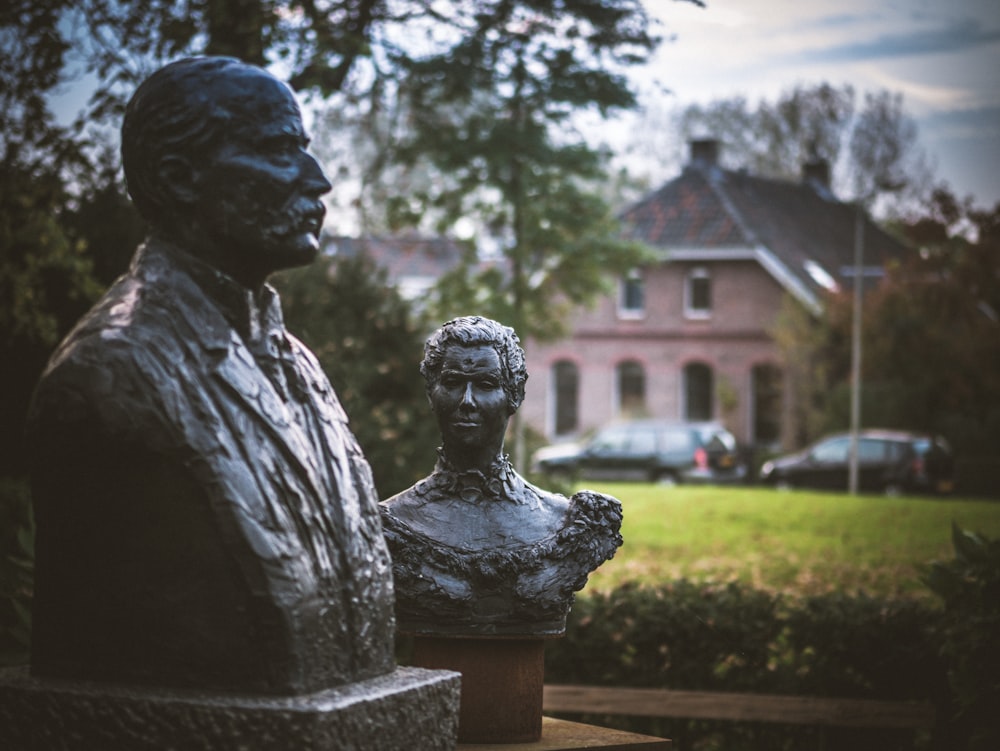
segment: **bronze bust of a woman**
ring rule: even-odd
[[[508,421],[523,401],[527,373],[518,339],[513,329],[482,317],[462,317],[446,323],[427,340],[421,370],[442,437],[438,463],[430,476],[381,504],[383,527],[393,560],[398,627],[403,631],[419,634],[494,636],[552,636],[562,634],[575,591],[582,589],[590,572],[612,556],[620,545],[621,505],[615,498],[584,490],[569,498],[541,490],[520,477],[502,451]]]

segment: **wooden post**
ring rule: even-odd
[[[479,637],[438,637],[416,636],[414,640],[413,665],[421,667],[456,671],[462,673],[458,739],[460,743],[525,743],[539,740],[542,732],[542,705],[544,674],[544,639],[535,637],[523,638]]]

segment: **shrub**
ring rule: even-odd
[[[955,557],[951,561],[934,563],[929,568],[925,582],[944,602],[944,635],[940,653],[946,662],[948,682],[953,694],[954,708],[955,746],[982,750],[1000,748],[1000,620],[1000,540],[991,540],[954,526],[952,535]]]
[[[31,609],[34,575],[34,526],[27,481],[4,478],[0,478],[0,666],[22,664],[28,661],[31,626]]]
[[[682,580],[656,587],[627,584],[611,592],[582,595],[570,614],[565,638],[546,647],[546,682],[557,683],[883,699],[946,702],[943,664],[937,654],[942,613],[917,601],[881,601],[861,595],[830,594],[802,600],[770,594],[735,583],[708,585]],[[874,749],[913,748],[914,734],[909,731],[828,729],[760,723],[585,715],[583,721],[672,738],[678,747],[706,749],[792,749],[822,745]]]

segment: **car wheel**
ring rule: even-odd
[[[793,485],[788,479],[784,478],[780,478],[774,482],[774,488],[779,491],[784,492],[790,491],[794,489]]]
[[[899,484],[895,483],[890,483],[885,486],[884,491],[884,495],[887,497],[895,498],[899,497],[903,495],[903,489]]]

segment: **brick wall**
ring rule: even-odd
[[[642,364],[646,380],[646,404],[648,416],[676,419],[684,418],[684,367],[698,361],[711,367],[715,381],[714,418],[723,421],[743,442],[753,440],[752,370],[755,364],[778,363],[778,351],[767,332],[782,304],[783,290],[773,278],[754,261],[721,261],[710,263],[663,263],[645,272],[645,316],[632,320],[619,317],[617,290],[589,310],[583,310],[574,318],[572,335],[563,341],[543,345],[528,341],[526,348],[529,379],[522,414],[527,423],[554,439],[553,364],[564,359],[575,363],[579,370],[579,435],[622,417],[617,399],[616,366],[629,359]],[[711,317],[700,319],[685,318],[684,291],[686,276],[697,266],[709,271],[712,291]]]

